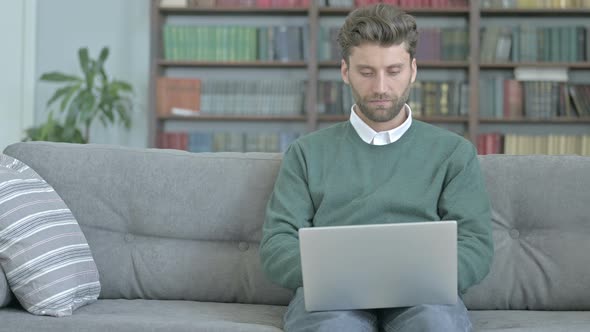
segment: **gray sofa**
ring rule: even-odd
[[[47,181],[66,202],[79,222],[89,243],[100,274],[102,289],[99,301],[78,309],[70,317],[56,318],[28,314],[15,303],[0,309],[0,331],[281,331],[283,314],[292,292],[273,285],[264,275],[259,264],[258,248],[266,201],[271,191],[281,160],[280,154],[248,153],[211,153],[195,154],[170,150],[137,149],[109,146],[30,142],[14,144],[5,149],[4,153],[25,162]],[[590,331],[590,287],[590,157],[513,156],[491,155],[480,158],[493,208],[495,256],[491,272],[482,283],[471,288],[464,298],[477,331]],[[7,281],[0,273],[0,287]]]

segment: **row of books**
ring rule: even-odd
[[[590,156],[590,135],[521,135],[509,134],[503,135],[499,133],[488,133],[477,136],[477,150],[480,155],[493,154],[526,155],[534,154],[553,155],[579,155]]]
[[[160,0],[160,7],[165,8],[302,8],[300,7],[307,8],[310,4],[310,0]]]
[[[159,132],[157,138],[157,147],[164,149],[175,149],[197,153],[200,152],[284,152],[291,143],[301,135],[296,132],[269,132],[265,133],[239,132],[204,132],[197,131],[193,132]]]
[[[463,28],[419,28],[419,40],[417,44],[416,55],[417,60],[436,61],[444,60],[455,61],[461,61],[467,59],[468,45],[468,31]],[[335,27],[321,26],[319,30],[319,34],[318,58],[324,61],[328,60],[337,61],[341,59],[340,49],[337,40],[338,33],[340,27],[334,26]]]
[[[288,8],[309,7],[310,0],[160,0],[160,7],[167,8],[234,8],[238,7],[252,8]],[[357,7],[380,2],[389,3],[400,6],[404,8],[440,8],[459,7],[463,8],[468,6],[468,0],[317,0],[319,6],[326,7]],[[481,7],[486,9],[490,8],[497,9],[523,8],[524,9],[563,9],[590,8],[590,0],[482,0]]]
[[[350,87],[341,81],[318,81],[318,95],[316,109],[319,114],[338,115],[349,115],[351,107],[355,102],[352,95]]]
[[[199,115],[261,115],[296,116],[304,114],[306,85],[305,81],[285,80],[244,80],[240,81],[226,80],[205,80],[184,78],[160,77],[157,82],[158,112],[159,116],[182,115],[194,116]],[[485,91],[479,98],[479,115],[483,118],[529,118],[546,119],[558,117],[590,117],[590,84],[576,84],[564,82],[544,81],[521,81],[498,76],[480,80],[480,91]],[[465,82],[459,81],[416,81],[411,88],[408,103],[416,116],[466,116],[468,112],[469,85]],[[318,81],[317,110],[319,114],[347,114],[354,101],[349,87],[341,81]]]
[[[590,117],[590,85],[584,84],[576,84],[564,82],[538,81],[519,81],[512,79],[506,79],[502,77],[493,78],[480,80],[480,91],[486,91],[480,94],[479,105],[480,118],[527,118],[546,119],[558,117]]]
[[[586,8],[590,8],[590,0],[482,0],[481,4],[481,8],[502,9],[520,8],[525,9],[567,9]]]
[[[292,8],[309,7],[310,0],[161,0],[160,7],[167,8]],[[467,7],[467,0],[373,0],[317,0],[320,7],[339,7],[343,8],[358,7],[380,2],[389,3],[403,7],[418,8],[436,8],[459,7]]]
[[[320,7],[334,7],[349,8],[354,6],[359,7],[379,2],[391,4],[405,8],[450,8],[448,7],[457,8],[464,8],[468,6],[468,0],[317,0]]]
[[[515,27],[508,27],[490,26],[482,29],[481,38],[480,58],[483,63],[506,62],[510,61],[517,62],[521,61],[564,62],[590,61],[590,27],[578,26],[544,27],[532,27],[525,25]]]
[[[254,61],[258,60],[265,61],[269,60],[284,61],[299,61],[306,60],[309,34],[307,26],[299,26],[286,25],[261,27],[229,25],[225,26],[205,26],[164,24],[163,29],[163,36],[164,58],[170,60],[221,61]]]
[[[411,108],[414,116],[467,116],[469,91],[468,86],[465,82],[459,81],[416,81],[411,88],[409,98],[407,102]],[[350,114],[350,109],[354,102],[349,86],[340,81],[320,81],[318,84],[318,93],[317,110],[319,114],[323,114],[346,115]]]
[[[307,8],[310,4],[310,0],[160,0],[160,7],[167,8],[302,8]],[[339,7],[343,8],[358,7],[380,2],[394,4],[406,8],[437,8],[460,7],[467,7],[467,0],[317,0],[320,7]]]
[[[433,116],[467,116],[469,108],[469,88],[467,83],[462,81],[415,81],[410,91],[408,103],[412,110],[413,115],[430,117]]]
[[[163,28],[164,58],[170,60],[223,61],[267,61],[271,60],[284,61],[299,61],[306,60],[308,55],[309,35],[308,26],[290,26],[286,25],[263,27],[241,26],[199,26],[166,24]],[[532,27],[523,25],[516,27],[487,27],[482,29],[480,59],[485,63],[514,61],[573,62],[590,60],[590,27],[578,26],[552,27]],[[423,28],[419,30],[420,36],[416,51],[416,59],[432,61],[442,60],[459,61],[467,59],[468,48],[468,31],[463,28]],[[323,60],[340,60],[340,54],[337,38],[339,27],[321,26],[319,32],[318,59]]]
[[[248,133],[244,132],[162,132],[158,134],[157,147],[164,149],[174,149],[197,153],[204,152],[285,152],[290,144],[299,137],[301,133],[291,132]],[[552,155],[579,155],[590,156],[590,135],[523,135],[492,133],[478,135],[476,145],[479,155],[494,154],[527,155],[535,154]]]
[[[165,77],[160,77],[157,82],[158,112],[159,116],[178,115],[196,116],[201,115],[267,115],[290,116],[303,114],[305,93],[305,81],[287,80],[206,80]]]

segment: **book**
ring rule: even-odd
[[[543,81],[564,82],[568,82],[568,68],[564,67],[549,67],[545,68],[533,67],[516,67],[514,70],[514,76],[516,80],[521,81]]]
[[[161,116],[168,116],[172,114],[180,115],[195,114],[199,114],[200,107],[201,82],[199,79],[160,77],[157,81],[157,97],[158,101],[157,106],[157,113]]]
[[[212,8],[216,6],[216,1],[214,0],[188,0],[188,5],[189,7],[198,8]]]
[[[504,89],[503,114],[506,119],[522,118],[524,114],[524,96],[522,84],[521,82],[514,80],[504,80]]]
[[[160,0],[160,7],[165,8],[182,8],[187,7],[187,0]]]

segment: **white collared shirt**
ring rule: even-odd
[[[367,143],[373,145],[386,145],[395,142],[401,138],[406,131],[410,128],[412,121],[412,114],[409,105],[405,104],[404,109],[407,113],[407,119],[399,126],[391,130],[380,132],[376,132],[359,117],[354,110],[355,104],[354,104],[351,109],[350,121],[360,138]]]

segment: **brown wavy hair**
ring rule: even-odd
[[[398,45],[405,42],[406,51],[410,54],[410,60],[414,59],[417,44],[418,36],[417,26],[415,18],[397,7],[383,3],[379,3],[373,5],[357,8],[348,15],[338,34],[337,40],[341,49],[342,57],[348,65],[351,49],[365,43],[376,43],[382,46],[387,46]]]

